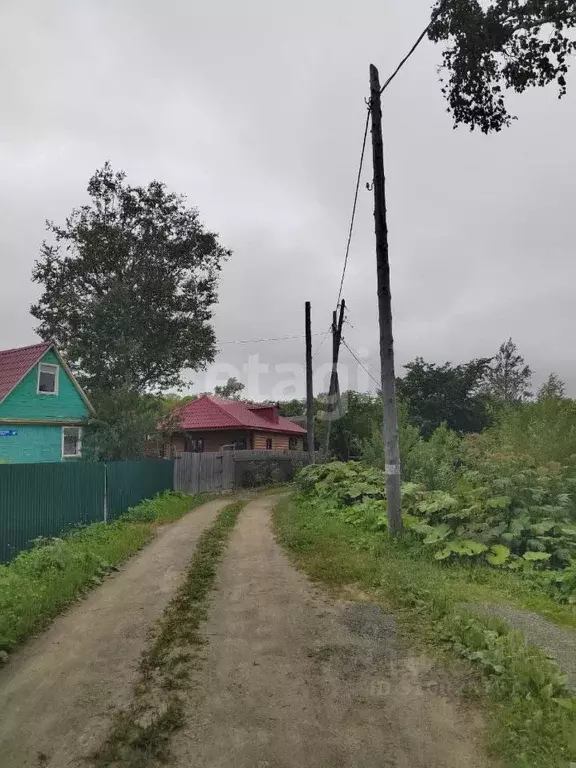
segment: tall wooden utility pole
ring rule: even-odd
[[[306,350],[306,387],[307,409],[307,437],[309,462],[312,464],[315,460],[315,437],[314,420],[315,416],[314,411],[313,381],[312,358],[311,308],[310,301],[305,303],[305,328]]]
[[[396,403],[394,357],[387,220],[382,130],[381,92],[378,69],[370,64],[370,73],[372,137],[374,176],[373,180],[377,270],[377,285],[380,337],[381,381],[383,408],[383,434],[385,453],[389,532],[393,535],[400,533],[403,527],[401,513],[401,471],[398,432],[398,421]]]
[[[333,311],[332,332],[333,345],[332,356],[333,359],[326,414],[327,418],[325,430],[325,439],[324,452],[326,456],[329,451],[332,418],[334,413],[340,414],[340,397],[338,373],[338,364],[345,310],[345,302],[342,298],[340,305],[340,312],[338,318],[337,311]]]

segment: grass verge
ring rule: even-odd
[[[275,526],[278,539],[291,553],[297,564],[313,578],[334,587],[356,584],[375,600],[395,608],[401,628],[414,642],[465,658],[482,674],[478,693],[488,713],[488,737],[491,750],[509,765],[524,768],[567,768],[576,758],[576,700],[567,693],[557,667],[538,649],[527,646],[519,635],[510,631],[503,622],[493,618],[472,616],[459,605],[460,601],[475,599],[475,595],[489,600],[490,582],[485,582],[475,586],[467,582],[463,573],[418,557],[408,541],[394,542],[384,534],[369,536],[335,515],[323,514],[314,506],[288,498],[280,502],[275,511]]]
[[[105,575],[137,551],[152,537],[156,525],[180,518],[188,511],[208,500],[207,494],[192,496],[179,493],[163,493],[134,507],[113,523],[95,523],[84,528],[75,530],[63,537],[38,540],[32,549],[22,552],[8,564],[0,565],[0,662],[7,660],[7,653],[19,642],[41,629],[70,603],[101,582]]]
[[[183,725],[185,701],[184,693],[189,686],[189,673],[195,654],[204,641],[200,629],[207,616],[210,592],[213,588],[218,564],[226,546],[227,540],[246,501],[239,501],[223,508],[213,525],[202,534],[188,569],[185,582],[165,610],[153,640],[141,659],[139,676],[130,708],[117,714],[114,724],[104,745],[92,755],[91,763],[99,768],[110,766],[117,768],[144,768],[148,765],[169,762],[169,743],[172,733]]]

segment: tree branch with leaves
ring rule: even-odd
[[[432,41],[445,44],[443,55],[443,89],[456,125],[464,124],[487,133],[500,130],[509,125],[513,117],[508,110],[505,97],[506,89],[521,93],[530,87],[557,84],[560,98],[565,95],[567,87],[566,77],[571,56],[576,52],[576,0],[445,0],[439,0],[434,5],[428,35]]]

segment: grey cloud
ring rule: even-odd
[[[338,289],[363,125],[369,61],[376,62],[383,76],[391,71],[426,23],[429,1],[293,2],[289,6],[263,1],[205,3],[97,0],[17,3],[4,1],[0,9],[0,184],[2,291],[0,310],[0,348],[34,341],[29,305],[38,293],[28,278],[42,238],[44,218],[62,220],[74,205],[84,203],[87,178],[108,158],[138,183],[158,177],[200,209],[203,220],[235,253],[224,269],[215,323],[220,341],[302,334],[304,300],[312,300],[315,331],[327,329]],[[572,292],[575,277],[573,215],[576,186],[576,153],[572,136],[576,113],[576,80],[572,74],[568,98],[558,103],[553,91],[528,93],[514,102],[520,120],[507,132],[489,137],[453,130],[436,80],[440,51],[425,43],[385,96],[384,114],[393,291],[398,367],[418,355],[439,362],[493,354],[502,340],[512,335],[540,380],[555,369],[576,395],[576,363],[571,351],[575,314]],[[372,201],[363,184],[371,177],[368,151],[345,292],[351,310],[345,336],[352,348],[366,354],[366,366],[374,375],[378,365]],[[239,370],[255,352],[270,366],[303,363],[302,339],[256,345],[221,345],[219,360]],[[283,374],[262,376],[262,397],[271,393]],[[357,367],[345,349],[341,356],[356,381]],[[317,356],[319,365],[329,360],[329,341]],[[203,389],[205,375],[190,373],[197,389]]]

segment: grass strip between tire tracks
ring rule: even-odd
[[[111,766],[118,768],[141,768],[169,760],[169,746],[171,735],[184,724],[185,692],[190,685],[190,673],[197,651],[205,643],[200,628],[207,617],[210,593],[213,589],[218,567],[230,534],[246,501],[241,500],[227,506],[221,511],[213,525],[203,532],[189,565],[185,581],[166,608],[152,639],[140,662],[140,675],[135,687],[132,702],[128,710],[117,713],[111,730],[103,746],[91,755],[91,764],[100,768]]]
[[[470,661],[470,693],[479,698],[488,715],[488,741],[492,753],[505,760],[505,765],[520,768],[571,768],[576,762],[576,699],[567,692],[557,668],[541,650],[527,644],[519,633],[511,632],[504,622],[494,617],[473,616],[459,605],[453,582],[445,568],[416,557],[402,540],[396,542],[381,534],[368,542],[365,534],[336,516],[325,514],[296,498],[284,498],[275,509],[274,522],[278,541],[289,551],[296,563],[312,578],[337,589],[353,585],[375,602],[394,609],[399,625],[410,640],[427,648]]]

